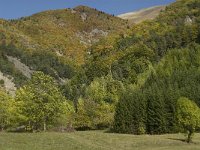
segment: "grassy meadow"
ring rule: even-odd
[[[158,136],[143,135],[141,136],[131,135],[117,134],[105,133],[101,131],[83,131],[85,132],[63,133],[57,133],[53,132],[47,133],[0,133],[0,150],[200,150],[200,134],[196,134],[192,144],[188,144],[183,142],[184,138],[185,138],[183,134],[158,135]]]

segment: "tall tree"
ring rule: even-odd
[[[23,112],[22,110],[23,115],[27,117],[27,122],[28,120],[29,125],[31,125],[33,129],[39,129],[43,128],[44,132],[45,130],[46,132],[48,125],[53,125],[54,122],[65,114],[67,118],[67,112],[73,111],[73,108],[61,93],[58,87],[53,78],[41,72],[35,72],[33,75],[31,80],[24,86],[18,90],[16,96],[16,100],[21,103],[21,107],[23,108]]]

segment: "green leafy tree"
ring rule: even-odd
[[[74,118],[74,122],[73,124],[75,128],[79,130],[96,129],[101,129],[106,128],[111,126],[113,119],[114,111],[113,113],[114,109],[110,104],[104,102],[100,104],[101,103],[96,103],[96,102],[90,99],[83,99],[81,98],[78,100],[77,111]]]
[[[114,80],[110,74],[109,76],[100,78],[95,78],[93,82],[86,88],[85,93],[83,97],[79,98],[77,105],[77,112],[75,115],[75,120],[74,124],[75,128],[80,129],[97,129],[109,127],[112,125],[114,117],[115,108],[118,101],[121,93],[124,89],[124,87],[121,81]]]
[[[13,98],[3,90],[0,89],[0,126],[1,130],[6,130],[13,127],[19,126],[19,122],[24,122],[22,121],[26,120],[26,117],[20,114],[21,109],[17,107],[21,104],[17,104]]]
[[[12,104],[13,100],[9,95],[4,92],[5,91],[0,90],[0,126],[1,130],[4,130],[9,124],[11,118],[11,114],[10,112],[12,105],[11,107],[11,102]]]
[[[77,111],[74,115],[74,120],[73,125],[76,129],[81,130],[91,129],[94,128],[92,125],[91,114],[89,115],[87,110],[90,109],[90,110],[94,108],[91,106],[86,105],[86,103],[84,99],[80,98],[78,101],[77,106]]]
[[[111,75],[106,76],[108,77],[97,78],[90,84],[86,90],[86,99],[88,100],[86,104],[93,105],[94,109],[95,108],[93,112],[94,116],[93,121],[98,126],[110,126],[113,122],[115,109],[116,105],[119,100],[121,94],[124,89],[122,82],[118,81],[113,79]],[[90,105],[89,108],[91,108]]]
[[[196,129],[200,127],[200,110],[198,106],[193,102],[187,98],[183,97],[182,97],[178,99],[177,106],[177,111],[176,113],[177,121],[181,128],[183,128],[187,133],[187,141],[189,144],[192,140],[192,137]]]
[[[24,110],[20,113],[27,117],[27,123],[33,129],[39,129],[43,128],[44,131],[46,131],[47,127],[51,127],[58,120],[64,115],[66,117],[73,111],[73,107],[70,104],[61,93],[58,88],[58,87],[53,78],[41,72],[35,72],[32,77],[32,78],[28,83],[17,91],[16,96],[16,102],[21,103],[20,107]]]

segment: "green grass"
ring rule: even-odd
[[[86,132],[63,133],[35,133],[31,134],[25,133],[20,134],[16,133],[0,133],[0,150],[200,150],[200,134],[196,134],[194,138],[194,143],[190,144],[180,141],[185,139],[184,134],[152,136],[148,135],[137,136],[135,135],[112,134],[108,133],[104,133],[100,131],[84,131]]]

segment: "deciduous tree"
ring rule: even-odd
[[[200,110],[198,106],[193,102],[187,98],[183,97],[182,97],[178,99],[177,106],[177,111],[176,113],[177,121],[181,128],[182,128],[186,131],[187,135],[187,141],[189,144],[192,140],[192,137],[196,129],[200,127]]]

